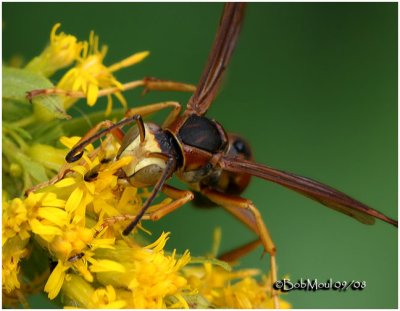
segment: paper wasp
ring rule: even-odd
[[[251,149],[245,140],[237,135],[226,133],[224,129],[217,121],[209,119],[204,116],[214,99],[231,56],[241,27],[244,13],[244,4],[234,3],[228,3],[225,8],[211,53],[195,92],[187,104],[186,110],[181,114],[181,105],[173,102],[161,103],[132,109],[127,112],[125,119],[115,124],[106,120],[90,130],[68,154],[65,160],[72,162],[79,160],[85,146],[111,132],[121,139],[121,145],[117,158],[127,155],[134,155],[134,159],[124,170],[120,177],[127,180],[134,186],[154,186],[152,193],[137,215],[125,215],[121,219],[132,220],[123,233],[128,235],[145,215],[148,219],[156,220],[168,214],[193,199],[192,191],[175,189],[165,183],[174,174],[188,184],[191,189],[206,197],[214,203],[223,207],[255,232],[264,248],[271,255],[271,269],[274,281],[276,277],[275,246],[259,212],[252,202],[239,196],[250,182],[250,176],[255,176],[281,185],[319,202],[326,206],[348,215],[365,224],[373,224],[376,217],[397,227],[397,221],[390,218],[337,190],[313,180],[252,162]],[[141,117],[165,108],[173,109],[161,127],[152,123],[144,123]],[[152,213],[146,213],[158,192],[163,192],[175,200]],[[124,134],[120,128],[135,121],[137,125]]]

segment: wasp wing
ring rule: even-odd
[[[228,157],[222,157],[219,162],[222,169],[233,172],[240,173],[245,173],[276,183],[295,191],[305,196],[321,203],[326,206],[350,216],[365,224],[374,224],[376,218],[380,219],[397,227],[399,223],[395,220],[390,218],[376,210],[371,208],[343,193],[329,186],[323,184],[314,180],[272,168],[254,162]]]
[[[226,3],[224,9],[214,43],[205,68],[195,91],[187,104],[186,114],[193,114],[201,115],[205,114],[215,97],[224,72],[231,57],[233,51],[240,31],[244,13],[245,3]]]

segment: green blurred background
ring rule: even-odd
[[[244,26],[221,92],[208,114],[223,124],[227,130],[239,133],[248,138],[253,147],[256,160],[271,166],[313,178],[333,186],[397,219],[397,3],[258,3],[248,5]],[[152,55],[141,64],[116,73],[119,80],[125,82],[147,76],[196,83],[206,61],[222,8],[222,3],[187,4],[133,3],[116,4],[44,3],[3,3],[3,60],[8,61],[12,55],[21,54],[27,60],[40,53],[48,41],[50,30],[57,21],[62,23],[61,31],[74,34],[81,40],[88,38],[90,30],[94,30],[109,48],[106,64],[111,64],[137,51],[150,50]],[[365,280],[368,286],[362,291],[322,291],[314,292],[294,291],[285,297],[296,308],[397,308],[398,279],[397,229],[378,220],[375,226],[366,226],[285,189],[255,178],[243,196],[253,200],[261,211],[277,246],[280,276],[289,275],[291,279],[308,278],[324,281],[330,278],[341,281]],[[254,236],[244,226],[220,209],[201,210],[188,205],[157,223],[145,223],[157,236],[160,231],[172,231],[169,247],[182,252],[189,247],[193,255],[202,255],[210,250],[213,229],[221,225],[223,232],[221,252],[249,242]],[[131,107],[166,100],[178,100],[184,105],[190,94],[153,92],[143,97],[138,90],[125,93]],[[267,257],[261,259],[261,247],[243,259],[241,266],[265,268]],[[37,300],[33,307],[46,306]]]

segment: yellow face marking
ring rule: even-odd
[[[127,156],[131,156],[135,159],[131,163],[123,168],[127,176],[132,176],[141,169],[147,166],[154,164],[160,166],[163,170],[166,165],[164,160],[160,158],[154,157],[146,157],[147,154],[152,153],[159,153],[162,151],[154,135],[145,122],[145,139],[143,143],[140,142],[140,136],[138,135],[125,149],[121,154],[120,157]]]
[[[166,165],[165,166],[165,162],[163,159],[154,157],[149,157],[151,158],[145,158],[138,163],[135,168],[135,172],[136,172],[143,168],[154,164],[164,169]]]

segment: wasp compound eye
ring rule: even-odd
[[[240,153],[242,153],[246,151],[246,147],[244,142],[242,140],[238,139],[234,142],[234,146],[236,150]]]

